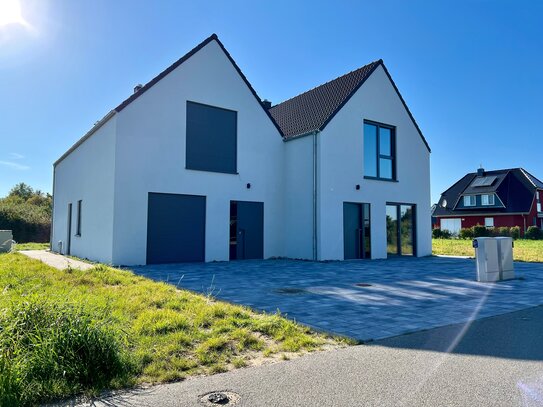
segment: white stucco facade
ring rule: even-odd
[[[337,114],[319,135],[319,259],[343,259],[343,202],[369,203],[371,207],[371,243],[372,259],[387,258],[386,221],[386,203],[403,203],[416,205],[416,252],[418,256],[426,256],[431,254],[430,173],[430,154],[397,93],[382,67],[378,67],[363,85]],[[396,127],[396,156],[397,182],[392,182],[364,178],[364,160],[363,129],[364,119],[387,124]],[[355,186],[360,184],[360,189],[356,191]]]
[[[114,112],[87,137],[56,163],[54,170],[54,206],[52,236],[52,249],[58,251],[60,241],[66,253],[69,202],[73,205],[70,253],[80,257],[118,265],[146,264],[148,213],[148,194],[153,192],[206,196],[205,238],[205,261],[224,261],[229,259],[230,201],[264,202],[264,258],[279,257],[310,259],[343,259],[343,202],[371,203],[372,258],[385,258],[387,254],[385,208],[387,202],[416,204],[417,256],[429,255],[431,251],[429,152],[404,106],[383,69],[378,67],[321,132],[286,141],[218,42],[210,41],[121,110]],[[237,111],[237,174],[229,174],[185,169],[186,102],[195,102]],[[386,123],[397,128],[397,183],[363,179],[363,123],[365,119]],[[75,236],[77,200],[82,200],[82,236]]]

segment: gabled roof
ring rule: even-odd
[[[282,137],[285,137],[281,129],[272,117],[267,109],[262,106],[262,101],[239,67],[221,42],[216,34],[211,35],[186,54],[160,73],[147,83],[143,87],[126,99],[114,109],[109,112],[101,119],[81,138],[64,153],[53,165],[55,166],[59,163],[87,139],[91,136],[112,117],[123,110],[134,101],[141,96],[153,86],[203,48],[212,41],[216,41],[220,47],[232,64],[255,98],[276,128]]]
[[[120,112],[154,85],[171,72],[187,60],[212,41],[216,41],[217,43],[228,58],[240,76],[247,86],[262,108],[266,113],[281,135],[284,136],[281,129],[273,119],[268,110],[263,107],[261,98],[258,95],[248,80],[222,43],[216,34],[213,34],[203,41],[190,51],[159,74],[146,84],[139,90],[133,94],[114,109],[116,112]]]
[[[316,131],[322,131],[332,119],[379,66],[382,66],[428,150],[431,150],[420,129],[384,64],[382,58],[364,66],[276,105],[268,109],[281,129],[286,139],[304,135]]]
[[[490,211],[493,213],[528,213],[531,208],[534,194],[537,189],[543,189],[543,183],[525,170],[521,168],[507,169],[488,171],[484,173],[484,177],[497,177],[491,186],[476,187],[472,187],[473,181],[479,178],[477,173],[468,173],[443,193],[433,213],[433,216],[452,216],[479,215]],[[487,207],[483,208],[479,207],[471,209],[460,209],[456,210],[456,205],[463,195],[472,194],[481,194],[483,193],[496,193],[505,206],[504,208]],[[447,204],[443,207],[444,200]]]

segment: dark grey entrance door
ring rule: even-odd
[[[343,216],[344,244],[344,259],[358,259],[371,258],[371,236],[370,213],[370,205],[365,203],[354,203],[344,202],[343,206],[344,218]]]
[[[198,262],[205,261],[205,220],[206,200],[205,196],[157,193],[149,193],[148,200],[147,255],[147,264],[186,262]]]
[[[230,259],[263,259],[263,254],[264,215],[264,204],[260,202],[231,201],[230,206]]]

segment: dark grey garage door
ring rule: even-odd
[[[147,249],[147,264],[186,262],[199,262],[205,260],[205,216],[206,200],[205,196],[182,195],[178,194],[149,193],[148,202]]]

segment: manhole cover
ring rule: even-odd
[[[280,288],[273,291],[278,294],[289,295],[296,295],[303,294],[307,293],[307,291],[301,288],[287,287],[283,288]]]
[[[360,287],[371,287],[372,285],[373,284],[365,283],[356,283],[355,286]]]
[[[231,391],[213,391],[215,392],[210,392],[203,395],[199,399],[201,403],[207,406],[219,406],[223,405],[230,406],[235,405],[239,402],[241,398],[238,394]]]

